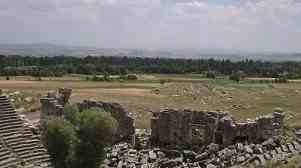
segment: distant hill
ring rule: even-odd
[[[155,57],[178,58],[190,58],[194,59],[205,58],[225,59],[238,60],[245,59],[247,58],[257,60],[284,61],[284,60],[301,61],[301,53],[276,53],[268,52],[260,53],[244,51],[237,50],[221,49],[162,49],[158,50],[142,49],[129,49],[107,48],[84,47],[72,46],[68,46],[49,44],[42,43],[40,44],[0,44],[0,54],[5,55],[17,55],[40,56],[57,56],[61,55],[70,56],[75,56],[80,57],[89,55],[94,56],[118,56],[141,57]]]

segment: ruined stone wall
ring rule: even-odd
[[[113,141],[118,141],[132,139],[134,132],[134,120],[130,117],[128,113],[120,104],[114,103],[109,103],[97,101],[88,100],[84,100],[83,102],[77,104],[81,111],[85,109],[96,107],[102,108],[106,111],[110,112],[112,116],[117,120],[118,126],[116,134]],[[63,109],[66,104],[68,104],[71,95],[72,89],[61,88],[56,92],[49,92],[46,97],[40,99],[41,104],[41,108],[40,123],[42,130],[45,125],[51,118],[58,117],[63,117]]]
[[[41,128],[45,128],[44,127],[47,121],[54,117],[62,117],[63,113],[63,108],[69,101],[70,96],[72,91],[72,89],[64,88],[60,88],[59,87],[58,92],[52,91],[48,92],[46,96],[40,99],[41,106],[40,123]]]
[[[114,138],[114,141],[128,140],[131,139],[134,134],[134,122],[133,118],[130,117],[129,114],[120,104],[116,103],[110,103],[98,101],[89,100],[85,100],[81,103],[79,103],[77,104],[80,110],[96,107],[104,109],[106,111],[110,112],[112,116],[113,117],[117,120],[118,124],[118,126],[116,134]]]
[[[279,136],[281,133],[281,129],[283,125],[284,114],[280,112],[274,112],[273,115],[261,117],[255,120],[250,120],[240,123],[233,120],[227,113],[217,112],[203,112],[186,110],[182,111],[172,110],[166,110],[159,113],[154,113],[151,123],[152,134],[151,137],[152,143],[156,145],[173,146],[181,146],[185,145],[194,146],[200,146],[212,143],[220,144],[225,146],[233,144],[237,142],[261,142],[275,136]]]
[[[62,117],[63,113],[63,105],[59,104],[58,100],[56,98],[47,96],[40,99],[41,106],[40,121],[40,125],[43,129],[48,120],[49,120],[54,117]]]
[[[186,111],[166,110],[159,113],[155,113],[151,120],[152,138],[152,144],[169,145],[198,145],[207,144],[211,142],[215,141],[215,133],[218,128],[218,122],[222,117],[226,115],[225,113],[213,112],[203,112],[184,110]]]

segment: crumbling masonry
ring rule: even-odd
[[[117,131],[114,137],[114,141],[117,142],[123,140],[131,140],[134,133],[134,120],[130,117],[128,112],[119,104],[115,103],[109,103],[97,101],[89,100],[85,100],[77,105],[81,112],[85,109],[96,107],[101,108],[111,113],[112,117],[116,119],[118,123]],[[69,103],[69,99],[72,91],[71,89],[61,88],[58,93],[54,92],[49,92],[46,97],[40,98],[41,105],[41,109],[40,124],[43,129],[46,123],[50,118],[64,117],[63,110],[64,106]]]
[[[279,136],[283,127],[284,113],[278,110],[268,116],[260,117],[254,120],[248,120],[245,122],[235,122],[229,114],[222,112],[209,112],[185,110],[175,110],[169,109],[158,113],[154,113],[151,122],[151,143],[154,145],[175,147],[176,146],[200,146],[207,145],[211,143],[215,143],[225,146],[231,145],[239,142],[260,143],[271,138]],[[114,138],[115,142],[132,139],[134,132],[134,120],[130,117],[128,112],[119,104],[115,103],[109,103],[98,101],[86,100],[77,104],[77,105],[81,111],[88,108],[97,107],[101,108],[111,113],[113,117],[117,120],[118,124],[117,132]],[[59,89],[58,93],[52,92],[45,97],[41,99],[41,127],[46,122],[53,117],[63,117],[63,107],[67,104],[72,91],[71,89],[63,89]]]
[[[40,99],[41,105],[40,124],[43,129],[47,121],[54,117],[62,117],[63,113],[63,107],[67,104],[68,104],[72,91],[72,89],[64,88],[60,88],[58,91],[58,93],[54,92],[48,92],[46,97],[44,97]]]
[[[271,115],[258,118],[255,120],[249,120],[242,123],[234,121],[227,113],[217,112],[203,112],[186,110],[182,111],[170,110],[166,110],[159,113],[154,113],[153,117],[151,120],[151,126],[152,132],[151,139],[153,144],[164,146],[198,146],[207,145],[211,143],[219,144],[225,146],[240,142],[244,142],[259,143],[273,137],[281,135],[281,129],[283,125],[284,115],[281,111],[276,111]]]

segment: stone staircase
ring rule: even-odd
[[[0,156],[0,168],[20,167],[29,168],[52,168],[51,164],[50,157],[46,150],[40,141],[39,138],[32,133],[29,128],[23,125],[23,121],[19,117],[15,110],[10,103],[6,96],[0,96]]]

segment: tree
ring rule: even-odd
[[[167,81],[164,79],[160,79],[160,81],[159,81],[161,85],[164,85]]]
[[[111,144],[113,136],[115,135],[117,124],[116,120],[112,117],[110,113],[98,108],[94,108],[86,110],[81,111],[80,112],[76,106],[67,105],[64,109],[64,119],[54,119],[50,120],[47,124],[46,130],[43,135],[44,142],[50,154],[54,160],[54,164],[56,168],[98,168],[100,164],[104,157],[104,147],[105,147]]]
[[[130,75],[127,75],[127,79],[130,80],[138,80],[138,79],[137,75],[132,74],[128,74]]]
[[[113,135],[115,134],[117,126],[116,120],[112,117],[110,113],[104,111],[99,109],[91,109],[80,112],[80,117],[78,128],[79,128],[78,132],[78,136],[79,142],[76,148],[76,162],[75,166],[79,168],[98,168],[101,162],[104,157],[105,152],[104,151],[104,147],[108,145],[112,142]]]
[[[216,77],[216,73],[213,71],[208,71],[206,74],[206,78],[215,79]]]
[[[123,67],[121,68],[120,69],[120,75],[122,76],[123,75],[127,75],[128,73],[128,69],[127,69]]]
[[[74,125],[78,124],[79,120],[79,110],[77,105],[73,105],[67,104],[64,108],[63,110],[65,119],[72,123]]]
[[[286,76],[280,76],[277,78],[275,78],[274,82],[277,83],[288,83],[289,81]]]
[[[110,74],[108,72],[104,72],[103,77],[104,80],[106,81],[110,81]]]
[[[234,81],[239,82],[240,80],[240,75],[237,73],[232,73],[229,77],[229,79]]]
[[[47,148],[49,153],[52,157],[54,162],[54,166],[57,168],[71,168],[71,163],[73,159],[74,145],[75,145],[77,140],[76,135],[76,133],[71,123],[65,120],[61,119],[53,119],[48,122],[46,131],[45,132],[43,136],[46,148]]]
[[[241,71],[237,71],[239,72],[235,72],[230,75],[229,78],[231,80],[238,82],[244,77],[244,73]]]
[[[92,75],[94,76],[90,79],[93,81],[104,81],[104,77],[100,77],[96,75]]]

